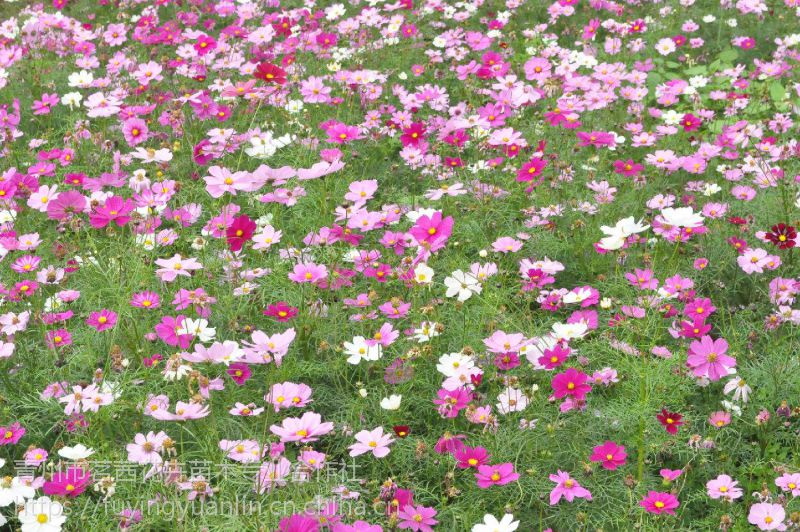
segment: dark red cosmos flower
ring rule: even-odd
[[[656,416],[659,421],[665,428],[667,432],[674,435],[678,433],[678,427],[684,424],[681,414],[670,412],[662,408],[661,413]]]
[[[399,438],[403,438],[407,437],[410,433],[410,427],[406,425],[398,425],[393,427],[393,429],[395,433]]]
[[[242,215],[234,219],[232,224],[226,229],[226,238],[231,251],[239,251],[243,246],[243,244],[251,239],[257,226],[247,215]]]
[[[780,223],[771,227],[771,232],[766,234],[765,238],[777,246],[781,249],[788,249],[796,246],[797,230],[792,226],[790,226],[783,223]]]
[[[255,78],[260,79],[268,83],[274,83],[280,85],[285,84],[287,80],[286,75],[286,71],[276,65],[266,62],[261,62],[256,68],[256,70],[253,75]]]
[[[263,312],[264,315],[275,318],[278,322],[286,322],[298,314],[298,308],[289,305],[285,301],[281,301],[270,305]]]

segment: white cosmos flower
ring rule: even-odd
[[[393,394],[388,397],[383,398],[380,402],[380,406],[385,410],[398,410],[401,404],[402,396],[400,395]]]
[[[204,319],[196,319],[185,318],[181,327],[175,332],[179,335],[192,335],[198,338],[200,342],[205,343],[212,341],[215,338],[216,332],[215,328],[208,326],[208,321]]]
[[[71,460],[80,460],[85,459],[95,453],[94,449],[88,448],[82,444],[78,444],[71,447],[64,447],[58,450],[58,455],[64,458]]]
[[[64,94],[61,98],[61,103],[66,106],[72,109],[80,105],[83,97],[79,92],[71,92]]]
[[[733,392],[733,401],[739,401],[748,402],[749,396],[752,390],[746,383],[744,379],[737,375],[725,384],[724,391],[726,395]]]
[[[68,83],[70,87],[77,88],[89,88],[94,80],[93,74],[85,70],[80,70],[82,71],[73,73],[68,76]]]
[[[276,153],[277,150],[288,145],[294,140],[293,136],[287,134],[277,138],[274,137],[272,131],[265,131],[260,134],[252,137],[248,140],[252,146],[244,150],[249,156],[261,159],[267,159]]]
[[[407,219],[414,223],[422,216],[432,217],[436,212],[440,212],[435,209],[429,208],[421,208],[416,210],[407,212],[405,215]]]
[[[601,226],[601,230],[606,236],[600,240],[600,244],[603,249],[611,251],[619,249],[623,246],[627,238],[634,234],[640,233],[648,229],[651,226],[643,224],[641,221],[636,222],[634,217],[627,217],[617,222],[614,227],[605,226]]]
[[[482,287],[478,279],[474,276],[457,269],[448,277],[443,281],[447,288],[446,297],[457,297],[457,300],[462,302],[467,300],[474,294],[478,294],[482,292]]]
[[[379,360],[382,356],[382,347],[380,343],[376,343],[372,345],[368,344],[366,339],[362,336],[355,336],[352,342],[343,342],[344,350],[348,357],[347,362],[354,365],[359,364],[362,360],[373,361]]]
[[[458,374],[462,373],[466,370],[471,370],[474,366],[474,362],[472,358],[462,353],[451,353],[449,354],[445,354],[440,357],[436,369],[441,373],[447,377],[451,377]]]
[[[553,334],[559,339],[568,341],[572,339],[583,337],[589,328],[585,322],[581,321],[576,323],[569,324],[563,323],[554,323],[552,326]]]
[[[436,330],[437,324],[433,322],[422,322],[419,328],[413,330],[413,338],[419,343],[424,343],[437,336],[439,336],[439,332]]]
[[[529,399],[520,389],[509,387],[498,395],[498,402],[496,405],[500,413],[504,415],[513,412],[523,411],[529,404]]]
[[[419,284],[430,284],[432,281],[435,273],[433,269],[429,267],[426,263],[419,263],[414,269],[414,280]]]
[[[666,224],[672,226],[693,228],[702,225],[704,219],[702,215],[695,213],[691,207],[682,207],[678,208],[668,208],[662,209],[661,214]]]
[[[8,506],[12,504],[20,505],[24,504],[26,499],[30,499],[36,495],[34,488],[21,481],[19,477],[0,477],[0,508]]]
[[[23,511],[19,513],[18,518],[20,522],[22,532],[59,532],[67,519],[62,505],[56,501],[52,501],[49,497],[44,496],[37,499],[29,501],[25,504]]]
[[[172,152],[166,148],[156,150],[151,148],[146,148],[140,147],[130,154],[131,156],[144,162],[156,163],[169,162],[173,157]]]
[[[519,520],[515,521],[513,514],[505,514],[499,522],[492,514],[485,514],[483,523],[475,524],[472,529],[472,532],[512,532],[516,531],[519,525]]]
[[[590,297],[592,293],[588,288],[582,287],[576,291],[572,291],[567,293],[562,299],[562,303],[569,304],[578,303],[582,302]]]

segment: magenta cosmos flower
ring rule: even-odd
[[[463,469],[476,468],[486,464],[489,460],[489,452],[484,448],[479,446],[474,448],[465,446],[463,446],[452,454],[457,461],[457,467]]]
[[[278,322],[286,322],[298,314],[298,307],[294,307],[283,301],[281,301],[270,305],[263,311],[263,315],[275,318]]]
[[[94,209],[90,215],[90,224],[95,228],[103,228],[113,222],[118,226],[123,226],[131,220],[129,215],[134,210],[134,202],[130,199],[126,199],[116,196],[109,197],[103,206],[99,206]]]
[[[74,190],[69,190],[64,192],[59,193],[56,198],[48,202],[47,210],[48,218],[61,221],[65,220],[76,214],[86,211],[87,201],[86,197]]]
[[[454,221],[451,216],[443,217],[441,212],[436,212],[431,216],[424,215],[418,218],[414,226],[409,230],[409,234],[414,237],[419,244],[428,246],[433,250],[438,247],[443,246],[443,242],[448,239],[452,232]]]
[[[117,321],[117,313],[107,309],[103,309],[97,312],[92,312],[86,322],[90,326],[94,328],[99,332],[113,328]]]
[[[569,369],[556,375],[551,382],[551,386],[554,392],[554,396],[559,399],[569,395],[577,400],[583,400],[588,392],[592,390],[591,385],[585,383],[589,378],[586,374],[573,368]]]
[[[235,383],[240,386],[250,379],[252,372],[248,364],[241,362],[235,362],[230,364],[226,371]]]
[[[674,516],[674,509],[678,507],[680,503],[676,497],[670,493],[663,492],[649,491],[647,496],[639,503],[648,513],[659,514],[666,513]]]
[[[237,251],[241,250],[245,242],[249,241],[252,237],[256,229],[256,223],[251,220],[246,214],[238,217],[234,218],[233,223],[226,229],[226,239],[231,251]]]
[[[475,474],[478,487],[483,488],[488,488],[492,486],[501,486],[515,481],[519,479],[520,475],[514,471],[514,465],[509,462],[495,465],[484,465],[478,466],[478,470]]]
[[[0,426],[0,445],[9,445],[16,444],[22,437],[26,431],[18,421],[7,426]]]
[[[717,381],[724,376],[728,376],[728,369],[736,366],[736,360],[726,354],[728,347],[728,342],[721,338],[714,340],[708,335],[701,337],[700,341],[693,341],[689,348],[687,360],[687,366],[693,370],[695,376],[700,377],[706,376],[712,381]]]
[[[56,495],[74,498],[84,492],[87,487],[91,484],[91,473],[82,467],[73,465],[68,468],[66,472],[62,471],[58,471],[54,473],[51,480],[44,482],[42,489],[46,495]]]
[[[593,462],[600,462],[604,469],[613,470],[625,464],[627,455],[624,446],[621,446],[612,441],[606,441],[604,444],[594,447],[593,452],[589,459]]]

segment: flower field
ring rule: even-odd
[[[800,142],[800,0],[49,0],[45,3],[7,0],[0,5],[0,529],[25,532],[106,531],[431,532],[800,530]]]

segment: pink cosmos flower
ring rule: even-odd
[[[257,485],[256,490],[259,494],[268,493],[276,487],[281,487],[287,485],[287,478],[291,471],[291,462],[282,455],[277,461],[265,462],[260,467],[256,480]],[[290,527],[285,530],[295,530]]]
[[[190,277],[190,271],[202,269],[203,265],[193,258],[183,258],[180,254],[176,254],[172,257],[167,259],[157,259],[155,262],[160,268],[156,270],[156,273],[161,280],[165,282],[172,282],[179,276],[183,276]]]
[[[313,412],[305,412],[301,418],[285,418],[280,425],[272,425],[269,430],[274,434],[280,437],[282,442],[298,442],[305,443],[317,441],[319,436],[325,435],[333,430],[333,423],[329,422],[323,423],[320,415]]]
[[[414,532],[433,532],[433,527],[439,522],[434,518],[438,511],[433,508],[422,506],[415,506],[408,504],[403,507],[397,514],[399,522],[397,526],[401,529],[408,529]]]
[[[312,263],[299,263],[294,266],[293,272],[288,275],[288,278],[293,281],[299,283],[313,283],[328,277],[328,271],[325,265],[319,265]]]
[[[325,130],[328,135],[327,142],[338,144],[344,144],[362,138],[359,128],[356,126],[351,126],[341,123],[336,123]]]
[[[287,322],[298,314],[298,308],[294,307],[283,301],[278,301],[277,303],[269,305],[263,312],[264,315],[272,317],[281,322]]]
[[[765,503],[757,503],[751,506],[748,516],[748,522],[756,526],[761,530],[777,530],[782,531],[786,529],[784,521],[786,514],[785,509],[779,504]]]
[[[572,502],[576,497],[585,499],[591,501],[592,497],[591,493],[580,485],[576,480],[572,479],[568,473],[558,470],[556,474],[549,475],[549,479],[557,484],[550,494],[550,505],[555,505],[559,503],[563,496],[568,502]]]
[[[670,493],[663,492],[649,491],[647,496],[640,502],[640,506],[644,508],[648,513],[659,514],[666,513],[671,515],[675,515],[674,509],[676,509],[679,505],[678,499]]]
[[[265,395],[264,400],[272,404],[276,412],[282,409],[294,407],[301,408],[307,406],[311,401],[312,389],[305,384],[298,384],[291,382],[276,383],[271,386],[269,392]]]
[[[140,464],[146,464],[157,465],[163,462],[163,458],[160,453],[163,447],[164,442],[170,438],[162,431],[157,434],[151,431],[146,435],[139,433],[134,437],[134,443],[127,444],[126,449],[128,453],[128,461],[134,462]]]
[[[475,474],[477,481],[477,486],[481,488],[488,488],[492,486],[501,486],[515,481],[519,479],[520,475],[514,471],[514,465],[510,462],[494,465],[482,465],[478,466],[478,470]]]
[[[134,294],[130,303],[132,306],[137,308],[154,309],[160,307],[160,298],[157,293],[149,291],[145,291]]]
[[[590,460],[594,462],[600,462],[605,469],[614,470],[625,464],[627,455],[624,446],[620,446],[612,441],[606,441],[604,444],[594,447]]]
[[[197,499],[203,500],[207,497],[213,496],[213,491],[209,482],[205,478],[205,477],[201,475],[199,476],[194,476],[182,482],[177,483],[178,488],[183,491],[188,491],[187,498],[190,501]]]
[[[724,474],[719,476],[715,479],[709,480],[706,485],[708,496],[713,499],[724,499],[730,501],[740,498],[743,494],[742,488],[737,487],[738,483],[729,476]]]
[[[58,330],[48,331],[45,338],[47,344],[50,349],[54,349],[71,345],[72,341],[71,334],[65,329],[56,329]]]
[[[156,410],[151,413],[152,417],[164,421],[182,421],[198,419],[208,416],[210,413],[210,406],[197,403],[189,403],[178,401],[175,407],[175,413],[173,414],[165,410]]]
[[[124,122],[122,128],[123,134],[126,141],[130,146],[135,146],[147,140],[148,136],[149,130],[145,121],[139,118],[132,118]]]
[[[439,406],[438,410],[440,415],[447,418],[453,418],[457,417],[460,411],[467,407],[472,398],[471,392],[462,386],[453,390],[440,389],[437,393],[437,398],[433,402]]]
[[[41,98],[41,100],[35,100],[31,108],[34,115],[42,115],[49,114],[54,106],[59,103],[59,96],[55,93],[50,94],[44,93]]]
[[[711,414],[708,420],[711,425],[718,429],[730,424],[731,420],[731,414],[727,412],[723,411],[716,411]]]
[[[182,349],[186,349],[190,346],[194,336],[190,334],[177,334],[183,328],[186,317],[181,314],[175,317],[169,316],[163,316],[160,322],[154,328],[157,335],[165,344],[172,346],[177,346]]]
[[[800,496],[800,473],[784,473],[783,475],[775,480],[775,485],[785,492],[789,492],[794,497]]]
[[[379,426],[372,430],[362,430],[355,435],[356,443],[350,446],[350,456],[355,457],[370,452],[377,458],[383,458],[390,453],[389,445],[395,440],[388,434],[384,434],[383,427]]]
[[[257,227],[255,223],[246,215],[242,215],[233,219],[232,224],[226,229],[226,236],[227,242],[231,251],[238,251],[242,249],[244,243],[251,239]]]
[[[736,366],[736,360],[726,354],[728,347],[728,342],[721,338],[714,341],[710,336],[703,336],[700,341],[693,341],[688,349],[687,366],[693,370],[694,374],[698,377],[706,376],[713,381],[717,381],[724,376],[729,374],[728,369]]]
[[[219,198],[226,192],[235,196],[238,191],[249,191],[253,188],[252,177],[246,172],[240,171],[235,173],[225,168],[218,166],[211,166],[208,171],[209,175],[204,178],[206,185],[206,189],[213,198]]]

